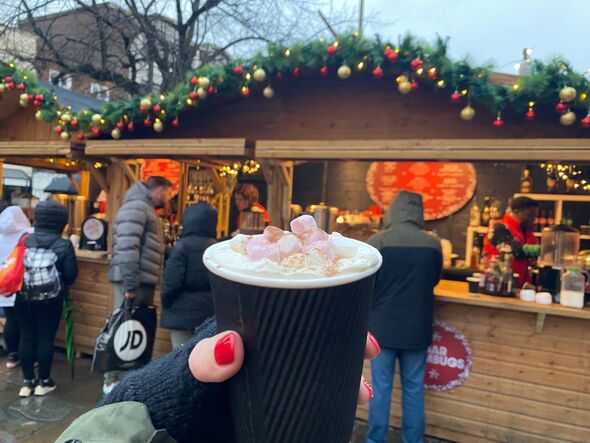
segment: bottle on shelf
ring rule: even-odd
[[[500,200],[496,199],[494,199],[490,207],[490,213],[489,211],[490,219],[491,220],[496,220],[500,218],[501,218],[501,208],[502,204]]]
[[[474,199],[470,212],[469,226],[471,226],[475,227],[480,226],[481,220],[480,209],[477,203],[476,199]]]
[[[546,219],[547,226],[551,226],[555,225],[554,211],[550,210]]]
[[[533,185],[533,181],[531,176],[531,172],[528,166],[525,166],[522,171],[520,181],[520,192],[523,193],[531,193],[532,191]]]
[[[484,202],[483,207],[481,213],[481,225],[484,226],[488,226],[490,221],[490,214],[491,198],[487,196],[485,197],[484,198]]]

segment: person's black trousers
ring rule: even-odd
[[[18,320],[15,308],[13,307],[4,307],[3,309],[5,314],[6,321],[4,329],[4,337],[7,348],[8,354],[13,354],[18,352],[19,342],[19,336],[20,336]]]
[[[62,298],[41,302],[24,302],[17,297],[15,305],[21,335],[19,349],[19,356],[24,378],[28,380],[35,380],[34,364],[36,360],[39,364],[39,379],[44,380],[50,378],[53,357],[55,336],[60,322],[63,303]]]

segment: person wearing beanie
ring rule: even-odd
[[[62,237],[62,233],[68,221],[68,211],[63,205],[54,201],[43,201],[36,206],[34,216],[34,233],[28,236],[25,242],[27,253],[32,250],[43,251],[52,251],[57,259],[54,264],[58,274],[58,290],[56,296],[45,300],[32,300],[26,297],[22,291],[16,296],[15,307],[21,333],[19,352],[24,382],[18,396],[27,397],[32,395],[43,396],[56,389],[56,383],[50,378],[54,347],[54,341],[61,317],[63,301],[68,286],[72,285],[78,276],[78,268],[77,261],[72,243]],[[38,379],[35,375],[34,361],[39,363],[39,370]],[[25,256],[25,265],[27,265],[27,256]]]

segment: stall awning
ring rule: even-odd
[[[579,139],[418,139],[372,140],[260,140],[256,142],[256,158],[261,159],[319,160],[419,160],[512,161],[538,161],[569,160],[590,161],[590,138]]]
[[[254,154],[253,144],[245,139],[236,138],[194,139],[170,139],[162,138],[160,139],[101,140],[90,140],[86,142],[85,154],[91,156],[110,156],[136,158],[160,157],[171,158],[187,157],[194,158],[214,157],[229,158],[253,158]]]
[[[71,150],[69,142],[53,141],[0,141],[0,157],[57,157],[68,156],[71,154]]]

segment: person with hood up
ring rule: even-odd
[[[153,304],[155,289],[160,280],[165,248],[162,221],[155,211],[165,206],[170,199],[171,182],[165,178],[158,176],[152,176],[144,183],[138,181],[130,187],[125,196],[124,202],[117,214],[113,225],[112,256],[109,272],[109,280],[112,284],[114,296],[114,309],[120,308],[125,299],[131,299],[134,305],[149,305]],[[119,381],[122,375],[122,371],[111,371],[104,374],[103,393],[108,393]]]
[[[0,213],[0,263],[3,263],[12,252],[24,235],[29,234],[33,232],[30,222],[22,210],[19,206],[9,206]],[[18,321],[14,307],[16,295],[0,294],[0,307],[3,308],[6,318],[6,322],[4,328],[4,336],[8,353],[6,365],[9,370],[19,365],[18,350],[20,335]]]
[[[442,253],[440,240],[423,231],[424,221],[422,196],[413,192],[401,191],[390,206],[385,217],[385,229],[369,239],[368,243],[377,248],[383,256],[383,264],[376,278],[374,296],[369,319],[369,330],[381,345],[382,351],[372,362],[372,382],[375,395],[369,409],[369,420],[368,443],[385,443],[387,439],[395,363],[399,359],[402,384],[402,439],[404,443],[417,443],[423,441],[425,425],[424,412],[424,378],[427,350],[431,342],[434,302],[433,290],[440,278],[442,267]]]
[[[68,210],[56,201],[43,201],[36,206],[34,216],[34,233],[29,235],[24,243],[28,253],[25,256],[25,268],[30,265],[27,263],[29,251],[52,251],[56,260],[54,265],[57,272],[56,293],[43,300],[30,300],[26,294],[27,288],[27,272],[26,270],[23,290],[17,295],[15,306],[21,334],[19,354],[24,380],[19,396],[28,397],[32,395],[43,396],[56,389],[56,384],[50,377],[53,358],[55,336],[60,322],[64,298],[68,287],[74,283],[78,274],[77,260],[72,243],[61,235],[68,221]],[[35,376],[34,363],[39,363],[39,374],[38,381]],[[41,257],[33,255],[31,266],[38,266],[34,259]]]
[[[176,348],[190,339],[196,327],[200,326],[205,320],[213,315],[213,304],[209,280],[208,272],[203,263],[203,252],[210,246],[215,243],[217,220],[217,212],[210,204],[203,202],[188,206],[183,215],[181,237],[172,250],[166,264],[161,292],[162,311],[161,318],[161,326],[170,329],[172,346]]]

